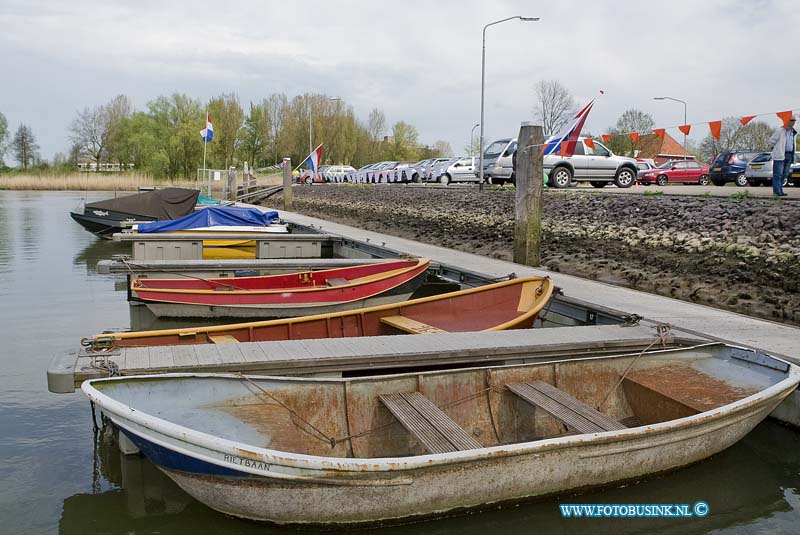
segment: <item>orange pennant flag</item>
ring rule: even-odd
[[[628,133],[628,135],[632,140],[634,144],[638,143],[639,139],[639,134],[635,132],[630,132],[632,133]]]
[[[602,134],[601,136],[604,142],[610,142],[612,138],[612,135],[608,134]]]
[[[721,126],[722,122],[720,120],[716,121],[712,121],[708,123],[709,125],[710,131],[713,137],[718,140],[720,139]]]
[[[563,155],[567,155],[568,153],[568,141],[562,141],[560,144],[560,154]]]
[[[595,149],[595,144],[593,139],[588,137],[584,139],[584,144],[588,147],[592,149]]]
[[[660,128],[658,129],[654,129],[653,132],[654,134],[663,139],[664,139],[665,135],[665,130],[664,128]]]
[[[789,121],[792,116],[792,113],[790,109],[789,111],[777,112],[776,114],[783,122],[783,127],[787,129]]]
[[[691,125],[682,125],[677,128],[683,133],[688,136],[691,129]]]
[[[740,123],[744,126],[745,126],[755,118],[757,116],[745,116],[740,119]]]

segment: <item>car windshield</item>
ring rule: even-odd
[[[506,140],[499,140],[501,141],[496,141],[489,145],[485,151],[484,156],[486,158],[494,158],[499,156],[503,151],[510,141]]]

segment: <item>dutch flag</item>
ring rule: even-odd
[[[200,131],[201,138],[206,142],[210,142],[213,138],[214,134],[213,130],[213,126],[208,113],[207,116],[206,127]]]

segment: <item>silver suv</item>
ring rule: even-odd
[[[585,144],[585,138],[581,137],[577,142],[574,155],[570,157],[563,157],[555,152],[544,157],[544,171],[550,175],[548,185],[557,188],[565,188],[574,182],[588,181],[592,186],[600,188],[612,182],[619,188],[630,188],[635,182],[638,174],[637,163],[635,159],[615,155],[612,151],[597,141],[593,142],[594,148]]]

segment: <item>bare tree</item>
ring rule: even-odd
[[[109,143],[115,132],[116,128],[122,119],[130,117],[132,113],[132,106],[128,98],[123,95],[119,95],[106,105],[102,105],[91,109],[87,107],[82,111],[78,113],[78,117],[71,123],[70,128],[71,133],[70,138],[72,142],[79,145],[82,151],[94,160],[99,171],[101,162],[107,157],[109,150]]]
[[[30,128],[26,124],[21,124],[13,138],[11,144],[11,149],[14,157],[25,170],[31,164],[38,160],[39,156],[39,147],[36,143],[35,138]]]
[[[449,142],[442,140],[437,140],[433,146],[434,150],[438,152],[441,157],[453,157],[453,150]]]
[[[575,113],[575,101],[567,89],[558,80],[542,80],[537,83],[535,87],[535,92],[538,100],[537,105],[534,111],[536,118],[541,120],[545,136],[552,135],[561,130]]]
[[[628,134],[631,133],[646,134],[650,133],[655,124],[653,117],[649,114],[637,109],[628,109],[619,117],[614,127],[609,129],[609,133],[615,135],[609,143],[609,147],[613,151],[620,154],[627,154],[631,156],[635,155],[638,146]]]
[[[270,141],[272,152],[274,158],[273,163],[278,163],[281,151],[285,149],[284,144],[286,117],[289,105],[285,94],[271,94],[267,102],[267,112],[271,126]]]
[[[719,141],[709,134],[700,142],[699,151],[707,161],[712,161],[715,156],[726,150],[769,150],[770,138],[776,131],[767,124],[760,121],[752,122],[743,127],[738,117],[727,117],[722,120]]]

